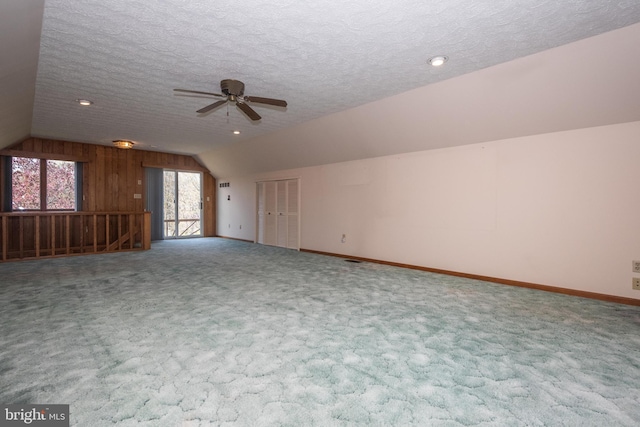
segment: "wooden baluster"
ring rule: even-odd
[[[130,250],[135,248],[135,214],[129,214],[129,246]]]
[[[56,224],[55,223],[55,216],[51,214],[50,219],[50,223],[51,243],[51,256],[55,256],[55,234],[56,236],[55,228]]]
[[[2,260],[5,261],[7,260],[7,249],[9,241],[8,240],[8,216],[2,216]]]
[[[85,224],[85,215],[80,213],[79,217],[80,229],[79,243],[80,241],[80,248],[79,252],[84,254],[85,248],[84,249],[85,242],[85,235],[86,231]]]
[[[122,240],[122,233],[121,220],[122,216],[123,215],[119,214],[117,216],[117,225],[118,229],[117,238],[118,246],[118,250],[121,250],[122,248],[122,244],[121,246]]]
[[[71,215],[67,214],[65,215],[66,219],[66,253],[68,256],[71,252],[70,247],[70,216]]]
[[[96,253],[98,252],[97,249],[97,216],[94,212],[93,217],[93,241],[94,251],[92,252]]]
[[[24,237],[23,216],[20,216],[19,219],[19,258],[23,259],[24,255],[23,251]]]
[[[35,257],[38,258],[40,257],[40,216],[36,214],[35,219]]]
[[[110,242],[110,229],[109,214],[106,214],[105,217],[106,217],[105,222],[105,236],[106,244],[105,251],[107,251],[109,250]]]

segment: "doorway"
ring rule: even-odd
[[[202,236],[202,174],[199,172],[190,172],[171,170],[164,170],[164,239],[170,239],[175,238],[198,237]]]

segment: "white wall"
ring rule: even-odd
[[[229,181],[230,187],[217,188],[217,235],[231,237],[254,241],[255,236],[256,208],[256,185],[251,177],[244,177],[230,180],[218,179],[217,184]]]
[[[44,6],[44,0],[34,0],[30,1],[0,1],[0,56],[2,62],[0,68],[0,149],[7,147],[22,141],[30,136],[34,105],[35,85],[37,73]]]
[[[255,236],[255,180],[300,177],[302,201],[301,226],[301,248],[311,249],[514,280],[640,299],[640,292],[631,289],[631,260],[640,258],[640,183],[640,122],[629,123],[526,137],[256,175],[224,178],[219,181],[230,181],[230,187],[218,189],[218,234],[225,236],[253,240]],[[342,233],[347,235],[346,243],[341,243]]]

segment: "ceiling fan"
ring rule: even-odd
[[[220,82],[222,94],[182,89],[174,89],[175,92],[179,92],[206,95],[226,98],[213,103],[198,110],[197,113],[206,113],[215,109],[229,102],[235,103],[238,108],[243,112],[252,120],[256,121],[261,119],[261,116],[246,103],[253,103],[271,105],[281,107],[287,107],[287,102],[283,100],[269,98],[250,96],[244,96],[244,83],[240,81],[231,79],[225,79]]]

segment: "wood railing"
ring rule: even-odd
[[[40,258],[130,250],[142,250],[151,249],[150,212],[41,212],[0,213],[0,240],[1,246],[0,261]]]
[[[172,219],[168,220],[164,220],[165,226],[164,237],[177,237],[192,236],[196,236],[201,234],[201,229],[200,227],[201,219],[178,219],[178,230],[175,229],[176,220]],[[190,223],[185,227],[180,227],[184,223]]]

